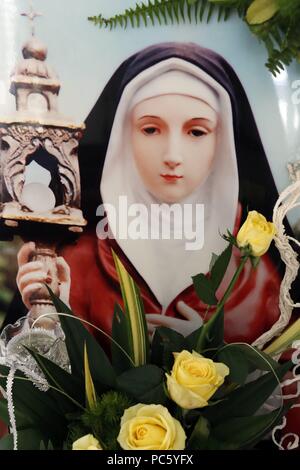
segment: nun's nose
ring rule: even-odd
[[[181,162],[169,159],[166,159],[164,162],[166,166],[170,168],[170,169],[174,169],[181,164]]]
[[[180,142],[175,138],[170,138],[170,139],[167,152],[164,156],[164,164],[169,167],[169,168],[174,169],[182,163],[183,161],[181,150]]]

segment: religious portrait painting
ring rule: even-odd
[[[169,326],[186,335],[190,333],[200,325],[205,317],[205,306],[197,297],[193,288],[192,278],[200,271],[208,274],[211,253],[221,253],[227,244],[221,235],[227,231],[236,234],[250,210],[257,210],[270,218],[278,193],[249,101],[238,76],[227,61],[211,49],[203,48],[195,43],[169,42],[150,46],[138,52],[122,63],[108,82],[85,122],[86,128],[78,152],[80,165],[83,202],[90,226],[74,244],[67,244],[61,248],[59,279],[64,298],[80,316],[93,322],[110,334],[115,302],[121,302],[121,295],[111,250],[116,251],[140,286],[151,333],[158,326]],[[245,270],[244,275],[225,308],[225,330],[227,341],[240,340],[253,342],[276,322],[279,316],[278,295],[282,272],[280,258],[274,249],[264,256],[257,270]],[[161,207],[161,217],[167,218],[171,228],[170,239],[121,236],[115,222],[122,217],[119,200],[126,196],[127,205],[141,204],[151,212],[151,205]],[[24,244],[19,253],[20,264],[17,281],[25,305],[30,310],[30,298],[47,278],[38,261],[29,262],[35,245]],[[186,250],[186,239],[177,239],[174,235],[180,224],[187,224],[186,219],[175,220],[171,207],[183,208],[188,205],[195,208],[202,204],[204,215],[199,220],[191,214],[190,226],[203,224],[203,242],[200,249]],[[107,227],[106,236],[97,236],[101,218],[97,217],[97,207],[101,204],[114,207],[114,213],[102,211]],[[228,280],[237,266],[234,252],[228,273]],[[225,279],[220,287],[220,296],[227,283]],[[243,310],[251,311],[245,316]]]
[[[275,78],[266,70],[260,51],[248,33],[241,33],[241,45],[237,44],[226,24],[222,25],[224,38],[215,33],[220,26],[218,22],[200,31],[188,26],[133,30],[131,35],[122,31],[95,30],[86,18],[100,5],[94,0],[88,5],[78,0],[73,20],[76,26],[62,22],[59,1],[36,4],[43,16],[32,10],[26,15],[31,27],[28,40],[28,26],[20,13],[27,3],[22,0],[13,13],[22,22],[22,33],[15,43],[15,61],[0,61],[1,94],[4,112],[0,120],[2,218],[0,232],[3,246],[14,246],[15,262],[11,266],[8,300],[3,307],[2,330],[32,312],[36,319],[50,304],[45,284],[49,285],[75,315],[96,328],[89,329],[109,356],[115,305],[125,306],[115,261],[116,255],[140,291],[150,343],[158,327],[171,328],[186,338],[211,319],[216,310],[200,298],[194,287],[194,279],[200,272],[210,279],[213,257],[224,252],[228,243],[225,234],[235,237],[251,212],[262,214],[270,221],[280,193],[289,183],[287,164],[295,159],[299,132],[299,109],[291,100],[291,86],[296,74],[284,70]],[[280,318],[279,294],[285,266],[274,243],[253,270],[251,263],[246,264],[224,306],[224,338],[227,343],[242,342],[255,346]],[[240,250],[234,245],[226,273],[216,292],[217,299],[222,299],[240,261]],[[286,234],[295,236],[299,218],[296,212],[285,220]],[[242,47],[248,47],[254,62],[248,63]],[[296,281],[292,291],[293,302],[300,298]],[[53,21],[62,27],[58,34],[54,33]],[[17,235],[18,239],[11,243],[6,233]],[[233,30],[239,31],[240,25],[233,22]]]

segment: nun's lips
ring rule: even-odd
[[[183,178],[183,176],[182,175],[166,174],[161,174],[160,176],[168,182],[174,182]]]

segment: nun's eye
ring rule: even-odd
[[[188,132],[188,134],[194,137],[200,137],[207,134],[206,133],[205,131],[201,129],[196,128],[194,129],[190,129]]]
[[[154,135],[159,134],[159,128],[154,126],[147,126],[142,128],[142,132],[146,135]]]

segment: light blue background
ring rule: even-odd
[[[279,191],[285,188],[289,181],[285,163],[296,159],[296,152],[300,145],[300,106],[292,103],[292,82],[300,77],[300,66],[295,64],[274,79],[264,66],[266,59],[266,51],[241,21],[234,18],[225,23],[214,21],[209,24],[175,25],[134,29],[130,27],[125,31],[119,28],[113,31],[99,29],[86,20],[88,16],[101,13],[105,16],[110,16],[136,4],[135,0],[34,0],[35,9],[43,13],[43,17],[36,19],[36,35],[48,45],[48,61],[55,69],[59,75],[62,85],[60,96],[60,109],[63,113],[81,122],[85,119],[107,81],[120,63],[134,52],[148,45],[165,41],[192,41],[213,49],[223,55],[233,66],[242,81],[252,106],[265,148]],[[28,10],[28,2],[24,0],[1,0],[0,5],[0,119],[14,110],[14,98],[9,92],[9,76],[15,63],[21,56],[21,46],[29,36],[29,22],[19,14]]]

